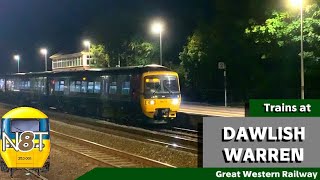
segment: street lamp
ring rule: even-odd
[[[18,74],[19,72],[19,66],[20,56],[18,55],[14,55],[14,61],[15,59],[18,63]]]
[[[300,33],[301,43],[301,56],[300,54],[301,60],[301,99],[304,99],[304,92],[305,94],[304,89],[304,56],[303,51],[304,53],[303,46],[303,0],[291,0],[291,4],[296,7],[300,7],[300,31],[301,35]]]
[[[302,5],[302,0],[291,0],[291,2],[292,6],[299,7]]]
[[[159,22],[154,22],[151,27],[152,32],[155,34],[159,34],[160,40],[160,65],[162,65],[162,33],[164,29],[164,27],[163,23]]]
[[[84,40],[83,43],[84,46],[88,48],[88,52],[90,52],[90,46],[91,44],[89,40]]]
[[[45,56],[45,71],[47,71],[47,53],[48,53],[47,49],[43,48],[41,50],[40,48],[40,53]]]

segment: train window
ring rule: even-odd
[[[94,82],[88,82],[88,87],[87,92],[89,93],[93,93],[94,91]]]
[[[59,91],[59,81],[58,81],[56,82],[55,83],[55,91]]]
[[[14,89],[14,80],[7,80],[6,83],[6,87],[8,91],[13,91]]]
[[[57,81],[55,84],[55,91],[64,91],[64,81],[63,80],[61,81]]]
[[[6,81],[6,90],[10,91],[11,90],[12,82],[10,79]]]
[[[108,90],[109,84],[107,81],[105,84],[105,94],[108,94]]]
[[[0,91],[4,92],[5,90],[5,80],[4,79],[0,79]]]
[[[11,132],[15,133],[16,132],[32,131],[35,132],[39,131],[39,121],[37,120],[22,120],[14,119],[16,120],[11,120]]]
[[[81,81],[71,81],[70,86],[70,92],[80,92],[81,88]]]
[[[45,87],[46,77],[39,77],[37,78],[31,78],[30,81],[26,81],[23,83],[22,83],[20,87],[25,89],[31,89],[35,92],[47,93],[45,92],[46,86]]]
[[[81,81],[76,81],[75,86],[75,92],[80,92],[81,90]]]
[[[7,90],[12,91],[20,91],[20,80],[18,79],[13,79],[11,80],[7,80]]]
[[[129,95],[130,87],[130,82],[128,81],[124,82],[122,84],[122,89],[121,94],[124,95]]]
[[[26,90],[30,88],[30,81],[21,81],[20,84],[20,89],[22,90]]]
[[[179,90],[178,80],[177,77],[173,76],[169,76],[164,79],[163,80],[163,85],[166,91],[173,92],[178,92]]]
[[[82,93],[86,93],[87,91],[87,82],[86,81],[82,81],[81,90]]]
[[[25,87],[29,89],[30,87],[30,81],[25,81]]]
[[[71,81],[70,84],[70,92],[75,92],[75,81]]]
[[[46,94],[46,90],[47,86],[46,88],[47,77],[43,77],[41,83],[41,92],[45,94]]]
[[[64,91],[64,81],[60,81],[59,84],[59,89],[60,91]]]
[[[116,94],[117,92],[117,82],[111,82],[110,85],[109,90],[109,94]]]
[[[98,81],[95,82],[94,93],[100,93],[101,89],[101,82],[96,82]]]

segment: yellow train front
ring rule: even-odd
[[[11,170],[18,168],[29,168],[41,170],[43,172],[49,171],[50,162],[49,158],[50,150],[49,119],[45,114],[38,110],[33,108],[25,107],[19,107],[21,108],[16,108],[10,111],[3,116],[1,122],[1,171],[7,171]],[[21,141],[20,137],[22,133],[27,131],[32,132],[35,134],[31,149],[25,150],[23,146],[28,146],[29,141],[25,143]],[[40,143],[39,143],[41,139],[42,143],[42,148]],[[20,142],[16,143],[17,139]],[[22,142],[23,145],[18,145]]]
[[[178,73],[171,71],[150,71],[142,74],[142,81],[140,89],[144,92],[140,94],[140,103],[143,113],[155,123],[167,122],[176,118],[180,106],[181,100],[181,96],[179,82]]]

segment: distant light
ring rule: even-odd
[[[85,80],[88,78],[84,77],[82,79],[83,81],[87,81]]]
[[[151,29],[153,33],[158,34],[162,33],[164,29],[164,26],[162,22],[154,22],[151,27]]]
[[[303,0],[290,0],[291,5],[295,7],[298,7],[302,6],[303,2]]]
[[[14,55],[14,59],[18,61],[20,60],[20,56],[18,55]]]
[[[84,40],[83,43],[84,46],[89,47],[90,45],[91,44],[89,40]]]
[[[46,48],[42,48],[41,50],[40,48],[40,53],[44,55],[46,55],[48,52]]]
[[[173,147],[177,147],[179,146],[175,143],[173,143],[172,145]]]

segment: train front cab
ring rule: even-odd
[[[176,118],[180,106],[181,100],[181,96],[179,82],[178,74],[176,72],[168,71],[152,71],[143,73],[141,81],[141,88],[142,92],[140,98],[140,104],[143,112],[145,116],[149,119],[151,123],[165,123]]]
[[[50,156],[50,135],[42,135],[43,139],[42,149],[40,152],[39,145],[39,135],[35,135],[34,142],[34,148],[27,152],[17,151],[12,147],[8,141],[6,141],[6,151],[3,151],[2,145],[4,138],[2,133],[5,132],[11,140],[15,143],[15,133],[18,132],[19,136],[22,132],[26,131],[41,132],[49,132],[50,129],[49,124],[49,120],[47,116],[37,109],[26,107],[21,108],[17,108],[8,112],[8,113],[4,115],[1,121],[1,144],[0,142],[1,150],[1,170],[6,171],[11,170],[17,168],[31,168],[40,170],[43,172],[49,171],[50,161],[49,154]]]

